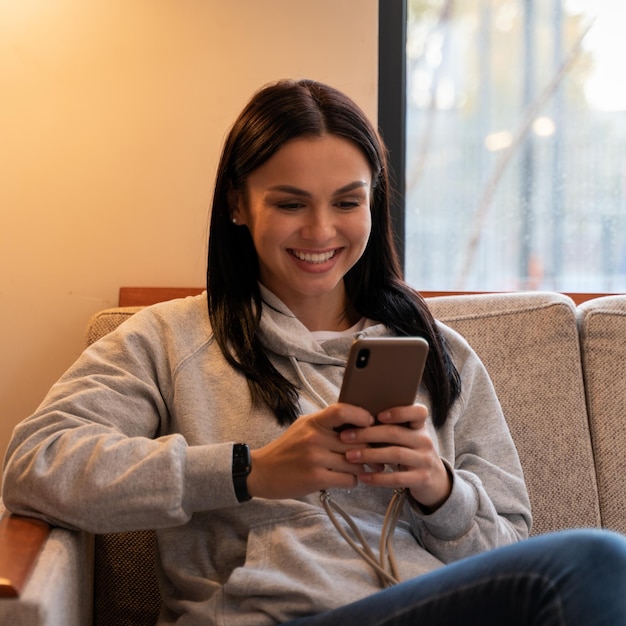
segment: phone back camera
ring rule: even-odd
[[[368,364],[370,353],[370,349],[364,348],[358,351],[356,362],[356,368],[361,369],[365,368]]]

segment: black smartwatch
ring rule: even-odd
[[[247,489],[247,478],[251,470],[251,458],[249,445],[241,443],[235,443],[233,446],[232,469],[232,475],[235,494],[239,502],[245,502],[251,499]]]

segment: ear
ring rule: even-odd
[[[228,192],[228,202],[231,221],[236,224],[243,224],[243,195],[241,191],[234,188],[235,187],[230,186]]]

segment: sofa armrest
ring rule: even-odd
[[[50,533],[50,526],[43,521],[25,517],[12,515],[6,511],[0,520],[0,598],[12,598],[19,597],[23,591],[36,561]]]
[[[93,536],[87,533],[49,527],[45,522],[8,514],[0,502],[0,512],[3,516],[0,522],[0,575],[3,579],[0,583],[0,624],[10,624],[14,626],[86,626],[92,623],[93,611]]]

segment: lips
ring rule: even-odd
[[[300,260],[308,263],[317,264],[322,264],[328,261],[334,257],[336,253],[336,249],[324,252],[314,253],[316,252],[308,252],[291,249],[290,251],[293,256]]]

